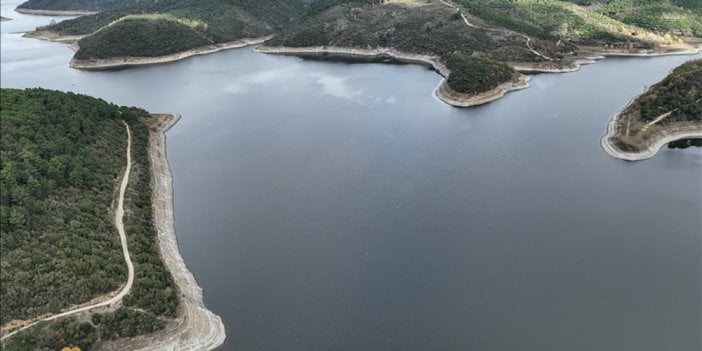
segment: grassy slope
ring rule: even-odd
[[[696,0],[659,0],[655,1],[643,0],[568,0],[571,2],[587,6],[592,10],[623,22],[652,30],[677,33],[695,36],[702,36],[702,1]]]
[[[93,317],[91,322],[79,322],[73,318],[37,326],[10,339],[6,350],[27,350],[42,345],[53,349],[78,344],[85,350],[99,340],[138,335],[160,329],[178,311],[177,289],[159,256],[155,230],[151,221],[150,173],[147,150],[148,131],[142,119],[149,115],[141,109],[119,107],[87,96],[36,89],[26,91],[2,89],[2,167],[1,232],[2,295],[0,300],[3,322],[16,318],[28,318],[86,301],[95,296],[117,289],[126,279],[126,271],[117,234],[108,209],[114,197],[118,177],[123,170],[126,135],[122,119],[130,124],[133,140],[132,148],[133,168],[125,199],[125,227],[136,272],[132,292],[124,298],[124,307],[115,312]]]
[[[536,37],[548,40],[568,40],[578,43],[611,42],[621,41],[648,42],[668,45],[672,38],[662,35],[671,30],[678,32],[686,32],[689,27],[685,22],[677,25],[671,24],[669,28],[662,30],[658,27],[651,25],[646,25],[646,21],[620,21],[620,17],[614,16],[600,4],[589,6],[582,6],[576,5],[577,1],[545,0],[455,0],[464,7],[472,14],[492,24],[504,27]],[[632,4],[632,8],[638,11],[640,18],[644,18],[643,13],[649,11],[651,6],[637,5]],[[690,17],[697,21],[702,19],[699,13],[690,12]],[[665,12],[654,12],[658,15]]]

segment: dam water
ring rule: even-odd
[[[117,104],[142,107],[153,112],[178,112],[184,117],[168,134],[168,155],[174,177],[176,227],[182,255],[204,291],[206,305],[225,320],[228,340],[221,350],[438,350],[697,351],[701,350],[702,149],[663,150],[652,159],[632,164],[608,157],[598,144],[611,116],[646,87],[660,80],[674,67],[700,55],[651,58],[610,58],[571,74],[533,75],[531,87],[479,108],[459,109],[445,105],[432,95],[442,78],[421,66],[319,62],[253,53],[250,46],[163,65],[105,72],[83,72],[67,67],[73,52],[64,44],[24,38],[15,33],[48,22],[52,18],[14,14],[15,1],[2,1],[2,14],[16,20],[2,23],[0,81],[2,88],[42,87],[89,94]]]

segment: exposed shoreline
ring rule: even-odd
[[[147,335],[107,342],[101,346],[101,350],[147,350],[162,351],[179,350],[208,351],[220,346],[226,338],[226,332],[221,318],[206,308],[204,304],[202,290],[187,267],[179,251],[175,229],[172,177],[166,154],[166,133],[181,117],[177,114],[154,114],[149,133],[149,158],[151,165],[151,173],[153,220],[157,235],[161,257],[179,289],[180,302],[179,313],[175,321],[163,330]]]
[[[245,38],[230,42],[205,46],[196,48],[167,55],[151,57],[121,57],[105,59],[71,59],[69,66],[73,68],[85,70],[109,70],[148,65],[161,64],[180,60],[199,55],[203,55],[225,50],[230,49],[239,48],[250,45],[259,44],[267,40],[272,37],[268,36],[267,37],[251,38]]]
[[[72,43],[76,42],[86,35],[75,35],[71,36],[65,35],[61,35],[51,31],[39,30],[41,31],[34,31],[28,32],[23,35],[24,37],[55,42]]]
[[[569,73],[578,71],[584,65],[597,63],[597,60],[605,59],[605,56],[594,54],[590,54],[575,59],[568,65],[558,64],[551,62],[530,63],[526,62],[508,62],[509,65],[518,72],[527,74],[532,73],[532,74],[543,73]]]
[[[624,57],[649,57],[673,55],[694,55],[701,51],[702,47],[681,46],[677,48],[670,48],[665,51],[639,52],[631,52],[623,50],[604,50],[581,46],[583,53],[565,64],[550,62],[505,62],[517,72],[510,81],[503,83],[491,90],[477,94],[469,94],[461,93],[450,88],[447,83],[447,78],[451,71],[435,56],[407,53],[391,48],[361,49],[356,48],[319,46],[313,47],[300,47],[266,46],[265,42],[274,36],[270,35],[265,37],[247,38],[230,42],[200,47],[167,55],[152,57],[121,57],[105,59],[71,59],[69,66],[76,69],[89,70],[111,70],[173,62],[198,55],[203,55],[229,49],[239,48],[250,45],[263,44],[256,47],[255,52],[319,58],[328,57],[336,57],[345,59],[379,61],[388,58],[404,63],[428,66],[445,78],[435,92],[436,96],[443,102],[456,107],[469,107],[485,104],[504,97],[508,92],[528,88],[530,78],[524,74],[553,73],[568,73],[577,71],[584,65],[594,63],[598,60],[613,56]],[[77,51],[78,47],[77,41],[84,36],[63,36],[47,31],[38,31],[25,34],[25,36],[46,40],[70,43],[70,47]]]
[[[686,48],[682,47],[675,49],[671,49],[666,51],[646,50],[634,52],[629,51],[613,50],[594,50],[592,51],[594,54],[606,57],[655,57],[666,56],[689,55],[694,55],[699,53],[702,51],[702,47],[699,46],[695,47],[694,45]]]
[[[601,138],[600,143],[601,147],[609,156],[626,161],[641,161],[655,156],[662,147],[671,142],[684,139],[702,138],[702,125],[678,125],[668,126],[657,132],[647,145],[641,150],[633,152],[621,150],[614,142],[614,139],[618,137],[619,133],[619,119],[624,111],[639,98],[637,96],[628,104],[616,113],[610,120],[607,125],[607,133]]]
[[[350,59],[379,60],[386,58],[391,58],[402,63],[417,64],[430,67],[444,78],[441,84],[435,91],[436,96],[445,103],[457,107],[467,107],[480,105],[495,101],[511,91],[523,89],[529,86],[529,77],[518,73],[514,76],[512,80],[504,83],[491,90],[477,94],[468,94],[457,92],[449,87],[446,79],[451,72],[436,56],[413,54],[399,51],[391,48],[361,49],[338,47],[271,47],[264,44],[255,48],[255,52],[271,54],[291,55],[301,57],[334,57]]]
[[[584,65],[593,64],[600,60],[610,57],[658,57],[663,56],[694,55],[700,53],[702,48],[700,47],[673,49],[662,51],[633,52],[622,50],[595,50],[591,48],[583,47],[584,54],[574,58],[570,65],[564,65],[551,62],[530,63],[526,62],[506,62],[520,73],[568,73],[577,71]]]
[[[15,8],[14,11],[21,14],[35,15],[44,16],[77,16],[90,15],[98,13],[97,11],[84,11],[76,10],[72,11],[68,10],[55,10],[37,9],[33,9]]]

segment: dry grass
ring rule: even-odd
[[[129,20],[164,20],[177,22],[181,24],[185,25],[193,29],[202,31],[206,31],[208,27],[207,23],[199,21],[181,18],[168,14],[135,14],[122,17],[116,20],[109,24],[109,26],[122,21]]]

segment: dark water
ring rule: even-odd
[[[222,350],[412,350],[697,351],[701,350],[702,149],[664,150],[648,161],[629,163],[609,158],[598,146],[610,116],[649,85],[691,57],[667,57],[651,59],[609,59],[571,74],[533,76],[532,87],[480,108],[456,109],[439,102],[432,94],[441,77],[419,66],[314,62],[252,53],[250,47],[194,58],[172,64],[113,72],[83,72],[67,68],[71,52],[65,45],[20,38],[3,21],[1,87],[43,87],[88,93],[119,104],[137,105],[155,112],[180,112],[184,118],[168,135],[169,158],[175,177],[176,222],[182,253],[204,291],[207,305],[225,320],[229,339]]]

